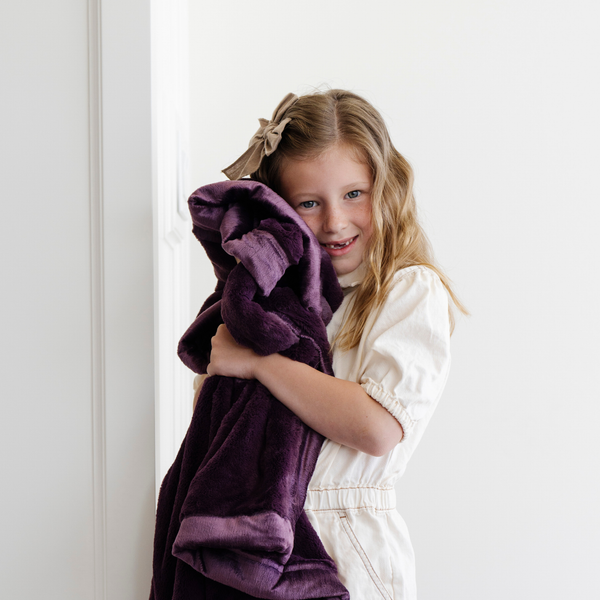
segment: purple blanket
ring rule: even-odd
[[[339,581],[336,568],[303,511],[307,488],[324,438],[305,425],[257,381],[214,376],[205,380],[191,423],[180,450],[161,487],[157,510],[151,600],[179,600],[264,598],[269,599],[349,599],[348,592]],[[195,233],[213,263],[218,281],[216,290],[203,305],[201,312],[180,341],[179,354],[184,363],[197,373],[206,372],[211,338],[219,324],[224,321],[235,340],[262,355],[277,352],[331,374],[331,363],[325,326],[343,299],[331,262],[301,218],[280,197],[260,183],[243,180],[215,184],[198,189],[189,199]]]

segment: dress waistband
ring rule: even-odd
[[[388,510],[396,508],[396,496],[394,488],[366,487],[344,487],[342,488],[318,488],[308,489],[306,501],[304,506],[305,510],[319,511],[345,509],[372,508],[379,510]]]

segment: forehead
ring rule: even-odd
[[[351,146],[345,145],[335,145],[317,157],[309,158],[287,159],[281,167],[280,178],[281,187],[289,192],[299,190],[310,190],[314,188],[343,186],[357,183],[368,184],[372,182],[371,171],[361,152]]]

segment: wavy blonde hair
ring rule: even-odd
[[[359,287],[334,343],[340,349],[347,350],[357,346],[364,332],[369,313],[381,307],[391,289],[394,275],[399,269],[414,265],[425,265],[437,273],[457,308],[464,313],[468,313],[453,291],[449,279],[435,263],[431,246],[417,218],[417,212],[413,191],[413,171],[409,164],[393,146],[386,126],[380,114],[367,100],[349,91],[335,89],[302,96],[284,114],[292,120],[286,126],[276,151],[264,159],[251,178],[265,184],[279,193],[280,176],[288,160],[309,159],[316,158],[336,144],[344,144],[355,150],[360,160],[369,166],[373,178],[371,218],[372,234],[363,260],[367,266],[365,278]],[[455,321],[451,306],[449,310],[450,328],[453,332]]]

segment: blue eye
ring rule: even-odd
[[[316,206],[316,201],[306,201],[301,203],[300,203],[299,207],[308,209],[313,208]]]
[[[348,198],[353,199],[354,199],[360,196],[361,192],[357,190],[353,190],[355,191],[352,191],[347,194]]]

